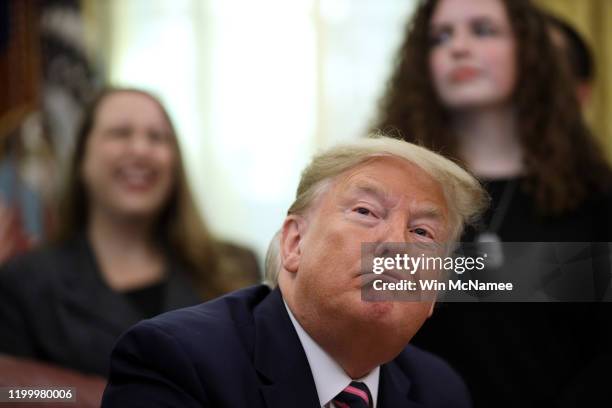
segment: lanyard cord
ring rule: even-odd
[[[510,181],[505,187],[501,199],[494,212],[488,227],[485,231],[490,232],[497,233],[501,226],[506,216],[515,193],[518,183],[518,179]]]

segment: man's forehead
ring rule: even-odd
[[[385,202],[397,201],[397,197],[389,189],[384,182],[365,176],[357,175],[351,179],[347,179],[339,192],[340,194],[344,194],[348,196],[370,196]]]
[[[387,193],[395,187],[416,187],[416,185],[426,185],[437,189],[441,186],[432,176],[415,164],[403,158],[389,155],[375,156],[349,169],[342,173],[334,179],[334,185],[349,188],[357,188],[369,192]]]
[[[393,156],[382,156],[373,158],[342,173],[333,180],[333,191],[337,194],[363,193],[378,196],[385,199],[390,199],[398,195],[405,195],[412,196],[417,190],[426,196],[430,197],[432,202],[439,202],[446,203],[441,184],[429,174],[416,165],[404,159]]]

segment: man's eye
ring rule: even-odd
[[[414,231],[413,232],[418,235],[431,238],[432,237],[431,235],[426,229],[422,228],[416,228],[412,230]]]
[[[364,207],[357,207],[354,211],[362,215],[373,215],[373,213],[368,209]]]

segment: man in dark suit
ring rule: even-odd
[[[266,263],[268,284],[242,290],[205,304],[165,314],[137,325],[123,336],[113,352],[110,379],[103,401],[103,407],[148,407],[165,406],[200,407],[470,407],[468,392],[461,380],[442,360],[407,344],[431,313],[434,302],[363,301],[364,275],[361,265],[361,245],[366,242],[439,243],[452,241],[458,237],[464,224],[482,210],[485,196],[477,181],[453,163],[430,151],[402,141],[386,138],[369,138],[332,149],[316,157],[303,173],[296,198],[279,232],[272,241]]]

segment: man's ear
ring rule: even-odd
[[[305,229],[305,219],[301,216],[291,214],[293,215],[288,215],[283,224],[280,239],[280,246],[282,265],[284,269],[291,273],[295,273],[297,272],[301,256],[301,243]]]

